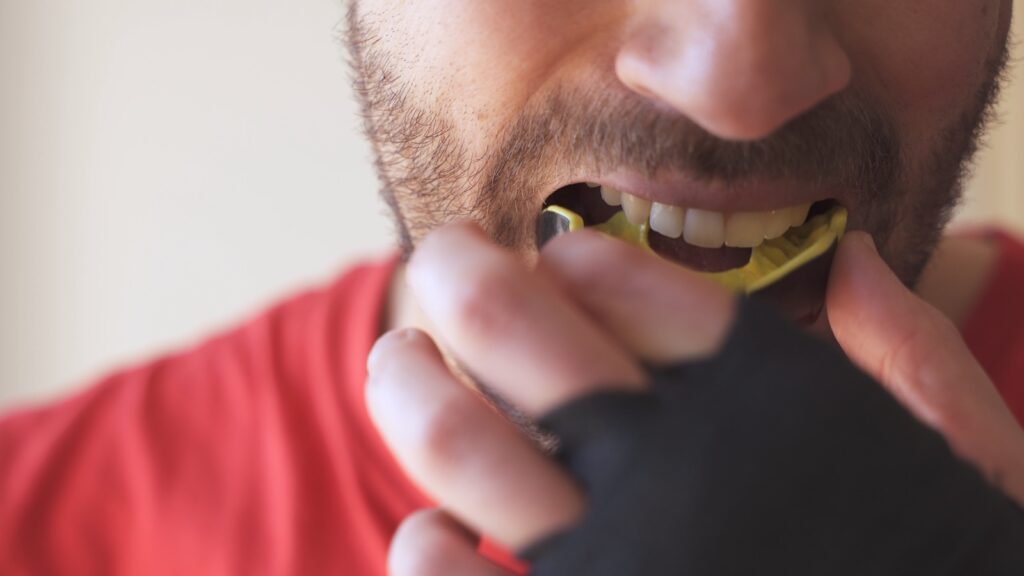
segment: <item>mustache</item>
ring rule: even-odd
[[[901,175],[901,146],[895,124],[882,107],[852,89],[836,94],[760,141],[727,141],[713,135],[682,114],[674,114],[621,87],[603,86],[584,90],[561,88],[527,111],[505,133],[490,166],[489,187],[507,192],[510,181],[525,184],[537,181],[537,174],[569,165],[595,168],[626,167],[651,177],[663,172],[682,172],[692,179],[728,185],[754,179],[800,180],[823,186],[837,186],[872,197],[891,187]]]

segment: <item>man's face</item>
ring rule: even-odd
[[[655,202],[653,246],[662,254],[697,269],[723,269],[743,262],[758,234],[768,235],[774,217],[813,203],[837,202],[849,209],[850,228],[870,231],[887,261],[908,285],[918,276],[959,196],[959,183],[994,94],[1005,59],[1011,0],[358,0],[352,6],[349,35],[355,71],[386,200],[394,211],[406,252],[435,227],[457,219],[474,218],[498,241],[530,259],[536,256],[535,222],[552,193],[579,210],[601,210],[601,193],[582,184],[590,181],[623,194],[638,219],[644,217],[648,202]],[[677,223],[688,230],[676,240]]]

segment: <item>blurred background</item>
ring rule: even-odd
[[[378,200],[370,153],[360,133],[339,38],[343,0],[0,0],[0,335],[0,410],[42,401],[75,389],[117,366],[140,361],[236,323],[267,304],[309,284],[329,280],[351,261],[386,253],[391,241],[391,226]],[[1000,127],[991,133],[957,225],[991,221],[1024,232],[1024,81],[1015,80],[1004,93]],[[1020,14],[1015,23],[1017,38],[1024,38]],[[1024,56],[1018,43],[1015,61]]]

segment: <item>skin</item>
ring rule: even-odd
[[[421,308],[431,333],[405,328],[384,335],[369,359],[368,406],[382,435],[412,477],[440,502],[440,509],[413,516],[400,530],[391,550],[393,574],[504,574],[474,554],[476,535],[486,534],[513,550],[575,523],[587,505],[579,487],[532,442],[469,388],[445,359],[445,353],[531,417],[610,384],[642,392],[646,384],[641,362],[690,360],[714,353],[732,326],[735,300],[713,284],[674,264],[585,232],[558,239],[539,254],[528,238],[543,199],[560,186],[577,181],[623,178],[654,184],[697,178],[688,205],[740,210],[786,206],[774,183],[840,198],[850,209],[852,229],[838,251],[827,290],[827,314],[836,340],[848,356],[1018,501],[1024,502],[1024,435],[949,319],[964,317],[988,266],[960,267],[957,262],[992,263],[991,248],[983,243],[947,244],[922,278],[952,206],[999,76],[1011,14],[1010,0],[813,1],[809,0],[592,0],[480,2],[472,0],[361,0],[353,6],[353,54],[386,199],[395,212],[407,252],[417,247],[406,270],[411,292],[393,291],[393,311]],[[692,158],[677,147],[693,143],[721,154],[719,163]],[[589,118],[610,110],[605,140],[594,137]],[[549,135],[535,128],[547,115],[568,125]],[[920,277],[923,293],[950,313],[945,315],[911,290]],[[743,151],[763,155],[764,162],[742,163]],[[638,126],[615,121],[623,117],[648,121]],[[883,162],[870,156],[875,148],[888,151]],[[667,140],[674,150],[650,152]],[[573,142],[559,134],[584,135]]]
[[[639,362],[693,360],[718,347],[731,324],[735,303],[729,295],[686,270],[613,241],[584,232],[556,240],[542,255],[540,268],[532,271],[493,244],[474,225],[457,225],[429,236],[410,264],[409,282],[440,340],[458,352],[461,361],[534,417],[568,400],[616,381],[622,389],[640,391],[646,386]],[[515,551],[576,522],[586,506],[584,494],[561,469],[447,369],[443,356],[431,337],[415,328],[390,332],[379,341],[369,360],[368,407],[382,434],[413,479],[436,498],[441,508],[412,516],[398,532],[391,549],[392,574],[506,574],[475,555],[476,535],[485,534]],[[827,305],[837,340],[847,354],[923,422],[941,432],[959,455],[975,465],[1013,498],[1024,504],[1024,434],[947,317],[905,288],[875,251],[869,236],[858,232],[846,236],[833,267]],[[490,298],[499,284],[504,305],[479,315],[481,300]],[[604,272],[610,264],[622,268],[632,280],[618,283]],[[562,354],[548,353],[553,342],[560,343]],[[461,258],[447,256],[458,247]]]
[[[990,0],[966,2],[923,0],[902,3],[788,0],[769,4],[747,1],[584,2],[492,2],[361,0],[352,9],[350,40],[368,133],[376,149],[384,196],[394,211],[406,254],[435,228],[460,219],[477,220],[495,240],[530,261],[536,258],[532,227],[545,199],[559,187],[584,180],[613,185],[652,200],[721,211],[767,210],[835,197],[850,210],[851,227],[871,232],[887,262],[909,286],[918,278],[960,193],[959,181],[993,97],[1005,51],[1011,3]]]

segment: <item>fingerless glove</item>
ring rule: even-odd
[[[549,414],[539,423],[560,439],[559,461],[581,482],[588,494],[588,512],[577,527],[537,544],[523,553],[536,576],[731,575],[1024,575],[1024,511],[972,467],[954,455],[941,435],[919,422],[878,384],[851,364],[838,349],[791,326],[762,305],[744,299],[728,341],[714,358],[651,370],[653,385],[648,394],[602,393],[580,399]]]

